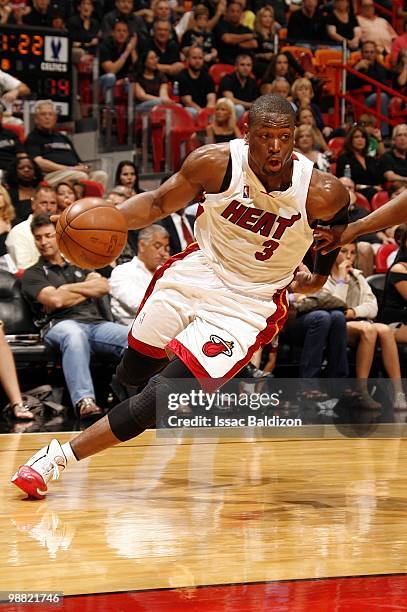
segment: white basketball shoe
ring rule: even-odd
[[[18,470],[10,481],[31,497],[38,499],[43,499],[47,492],[47,484],[51,478],[54,480],[59,479],[60,471],[64,470],[67,464],[67,460],[60,444],[58,440],[53,439],[48,446],[44,447],[35,454],[23,465]]]

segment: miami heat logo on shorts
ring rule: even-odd
[[[202,350],[204,354],[208,357],[214,357],[220,354],[224,354],[228,356],[232,356],[234,344],[232,341],[225,341],[220,337],[216,335],[211,335],[210,340],[203,345]]]

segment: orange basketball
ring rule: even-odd
[[[63,256],[71,263],[81,268],[88,269],[94,269],[101,268],[109,264],[120,255],[127,241],[127,223],[122,213],[113,205],[109,204],[100,198],[88,197],[75,202],[63,211],[58,220],[56,229],[58,245]]]

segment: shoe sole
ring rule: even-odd
[[[47,486],[41,475],[29,466],[24,465],[20,467],[11,480],[12,483],[19,488],[29,496],[39,500],[44,499],[47,492]]]

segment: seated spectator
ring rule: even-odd
[[[53,13],[52,9],[50,5],[50,0],[32,0],[32,4],[31,11],[23,16],[23,23],[26,25],[41,27],[52,27],[52,19]]]
[[[1,0],[0,5],[0,24],[7,24],[11,15],[12,15],[12,8],[10,4],[9,0]]]
[[[113,269],[110,279],[111,308],[115,318],[119,322],[126,325],[131,324],[156,269],[165,263],[169,256],[169,238],[167,230],[160,225],[156,224],[138,231],[138,254],[130,261],[117,266]]]
[[[257,11],[254,29],[257,36],[258,47],[254,51],[254,72],[257,78],[262,78],[274,54],[274,38],[281,26],[274,20],[274,10],[272,6],[268,5]]]
[[[34,419],[34,415],[29,409],[21,392],[18,380],[14,359],[10,348],[5,338],[3,322],[0,320],[0,382],[9,400],[9,403],[5,410],[11,413],[14,418],[18,420],[29,420]]]
[[[180,252],[186,248],[187,246],[195,241],[194,234],[194,226],[195,218],[191,215],[186,213],[183,208],[175,213],[173,213],[160,221],[160,223],[167,231],[169,235],[169,240],[170,254],[171,256]]]
[[[371,157],[375,157],[380,158],[385,151],[382,134],[380,128],[377,127],[377,120],[375,116],[369,113],[363,113],[360,117],[359,125],[365,128],[369,138],[369,146],[367,155]]]
[[[31,229],[40,254],[38,263],[30,267],[25,273],[22,279],[22,290],[24,297],[28,300],[36,322],[41,328],[41,333],[45,342],[62,353],[62,366],[72,403],[78,417],[84,418],[102,414],[102,410],[96,405],[94,389],[89,365],[91,353],[110,355],[120,359],[127,345],[127,327],[106,321],[101,313],[98,300],[109,293],[108,281],[96,272],[88,272],[70,264],[63,259],[57,244],[55,228],[48,215],[40,214],[34,217],[31,223]]]
[[[3,113],[5,109],[4,103],[0,102],[0,171],[7,169],[14,160],[18,157],[26,155],[24,148],[15,132],[3,125]]]
[[[171,39],[171,25],[166,21],[158,20],[154,22],[153,29],[153,37],[149,44],[149,49],[155,51],[158,58],[158,64],[156,68],[168,76],[173,77],[177,76],[184,68],[180,55],[180,51],[178,43],[174,40]]]
[[[283,27],[287,27],[287,15],[289,11],[288,7],[288,3],[283,0],[254,0],[253,7],[256,12],[262,8],[266,6],[270,6],[273,8],[275,20],[279,24]]]
[[[330,151],[323,134],[317,125],[315,117],[311,108],[303,108],[298,111],[297,116],[297,125],[307,125],[311,126],[314,132],[315,141],[315,145],[314,145],[317,149],[326,153]]]
[[[59,182],[55,188],[56,193],[57,205],[57,213],[60,213],[77,200],[76,194],[73,188],[68,183],[64,182]]]
[[[10,197],[16,213],[14,224],[18,224],[27,219],[31,212],[31,202],[37,188],[43,179],[43,175],[38,165],[29,156],[16,158],[8,168],[4,177],[4,182],[7,187]]]
[[[155,106],[159,104],[169,104],[174,102],[169,96],[168,81],[166,75],[158,69],[158,56],[154,50],[149,50],[142,55],[139,64],[139,71],[134,88],[137,105],[136,110],[140,112],[148,111]]]
[[[147,25],[143,18],[134,13],[134,4],[133,0],[115,0],[115,9],[104,15],[101,26],[103,39],[111,35],[115,25],[118,21],[127,23],[129,34],[131,36],[137,36],[139,47],[140,49],[144,49],[148,43],[149,37]]]
[[[256,33],[245,26],[241,25],[242,12],[242,5],[233,1],[228,4],[224,18],[217,25],[214,32],[217,41],[216,45],[218,50],[219,62],[229,64],[235,64],[237,57],[243,53],[256,49],[258,46]]]
[[[310,125],[301,125],[296,128],[295,133],[295,148],[314,163],[314,167],[324,172],[330,172],[330,163],[327,156],[316,149],[316,143],[314,131]]]
[[[0,269],[5,269],[13,273],[16,271],[13,266],[13,262],[10,262],[10,257],[7,251],[6,240],[11,228],[12,221],[15,217],[15,211],[8,193],[6,189],[0,184]]]
[[[73,49],[78,49],[90,54],[95,55],[97,51],[99,40],[98,36],[100,28],[100,23],[94,16],[94,7],[93,0],[81,0],[77,8],[78,12],[70,17],[67,23],[67,29],[71,37]]]
[[[136,49],[138,41],[137,34],[132,34],[129,38],[129,29],[127,23],[122,20],[117,20],[113,26],[112,33],[108,38],[101,43],[99,51],[99,57],[101,72],[99,79],[100,87],[106,103],[113,104],[113,90],[114,86],[123,84],[124,80],[132,75],[138,59],[138,54]]]
[[[39,100],[34,106],[34,116],[35,128],[29,134],[25,143],[26,151],[34,160],[45,175],[45,179],[51,186],[63,181],[71,181],[91,179],[106,185],[108,176],[102,171],[96,171],[90,172],[88,167],[82,162],[71,141],[68,137],[56,131],[57,115],[54,103],[50,100]]]
[[[377,59],[377,49],[375,43],[371,41],[365,41],[361,47],[361,59],[354,64],[353,69],[383,84],[388,84],[389,75],[386,69]],[[348,78],[348,88],[352,90],[370,85],[356,76],[352,74]],[[388,116],[388,107],[390,100],[389,94],[381,91],[381,114],[386,117]],[[376,109],[376,101],[377,97],[376,93],[372,93],[365,96],[364,102],[368,107]],[[381,129],[383,136],[387,136],[389,132],[389,128],[387,123],[383,122]],[[372,91],[375,91],[373,87],[372,85]]]
[[[278,77],[270,84],[270,93],[278,94],[283,97],[290,100],[291,98],[291,87],[289,82],[283,77]]]
[[[198,4],[194,9],[194,27],[188,30],[183,34],[181,42],[181,48],[185,56],[187,49],[193,45],[201,47],[204,54],[205,65],[208,66],[212,65],[216,61],[218,54],[218,52],[214,44],[214,36],[208,27],[209,17],[209,9],[203,4]]]
[[[407,343],[407,224],[403,224],[398,227],[396,231],[399,235],[399,248],[393,263],[387,273],[385,289],[379,317],[381,322],[388,324],[393,328],[396,341],[402,343]]]
[[[207,143],[213,143],[228,142],[233,139],[237,138],[241,138],[241,133],[237,125],[235,107],[232,101],[227,98],[220,98],[216,103],[214,116],[206,129]]]
[[[295,80],[291,87],[291,91],[292,101],[295,106],[294,110],[297,112],[301,109],[306,108],[311,110],[315,119],[317,127],[322,131],[324,128],[324,124],[321,112],[317,104],[312,101],[314,97],[314,92],[312,84],[308,78],[303,77]]]
[[[204,108],[214,108],[216,99],[215,88],[214,82],[204,67],[204,55],[202,49],[197,46],[191,46],[188,50],[186,58],[187,66],[178,76],[179,82],[179,91],[182,104],[183,104],[193,117],[197,116],[200,110]]]
[[[401,49],[398,55],[396,64],[394,68],[393,74],[392,87],[403,95],[407,95],[407,46],[405,49]]]
[[[373,0],[361,0],[360,5],[360,13],[356,17],[361,30],[361,42],[370,41],[376,43],[377,52],[383,55],[390,53],[393,40],[397,37],[397,34],[388,21],[382,17],[376,16],[375,7]]]
[[[396,64],[401,50],[407,48],[407,16],[404,19],[404,29],[403,33],[398,36],[393,41],[391,51],[391,61],[394,66]]]
[[[326,20],[326,25],[328,37],[331,41],[335,42],[342,49],[343,40],[347,42],[347,46],[352,50],[357,50],[359,47],[362,32],[357,20],[350,6],[349,0],[333,0],[333,6],[332,11],[329,11]]]
[[[313,76],[305,72],[291,54],[287,53],[277,53],[272,59],[267,69],[262,78],[261,93],[264,94],[270,93],[270,85],[276,78],[284,78],[292,85],[297,76]]]
[[[287,36],[288,40],[303,44],[305,42],[317,47],[326,36],[325,27],[321,21],[321,17],[318,11],[318,0],[303,0],[301,3],[301,8],[290,13],[287,29]]]
[[[36,191],[31,203],[32,213],[27,219],[19,224],[14,226],[9,233],[6,240],[7,249],[18,269],[26,269],[38,262],[39,254],[30,226],[34,215],[43,213],[56,214],[57,210],[57,203],[55,190],[49,186],[39,186]]]
[[[403,391],[401,380],[400,362],[396,343],[392,329],[388,325],[372,322],[378,313],[377,301],[369,285],[361,272],[353,267],[356,255],[356,244],[350,244],[342,246],[324,288],[333,295],[343,300],[347,306],[346,312],[348,343],[357,346],[356,359],[356,375],[365,405],[373,409],[380,406],[369,394],[367,384],[375,352],[377,341],[379,341],[384,368],[392,381],[394,392],[394,409],[407,409],[407,403]]]
[[[392,148],[382,156],[381,160],[384,180],[394,183],[397,187],[406,185],[407,179],[407,124],[400,124],[394,127],[392,135]]]
[[[241,24],[247,27],[253,31],[256,17],[255,13],[251,10],[248,6],[247,0],[235,0],[241,5],[242,11]]]
[[[114,185],[115,185],[114,190],[118,194],[117,187],[123,187],[126,191],[124,195],[128,198],[143,191],[139,188],[139,175],[137,166],[132,161],[124,160],[119,163],[116,170]]]
[[[223,77],[219,85],[218,96],[229,98],[234,104],[238,120],[243,114],[245,110],[249,110],[252,104],[259,95],[259,90],[256,82],[254,78],[250,76],[253,66],[253,59],[248,55],[242,54],[237,56],[235,66],[235,72],[227,74]]]
[[[345,166],[349,165],[352,179],[356,185],[356,189],[370,201],[374,194],[381,189],[382,177],[383,175],[379,161],[367,155],[369,144],[369,139],[366,130],[356,124],[348,133],[345,138],[344,151],[339,157],[337,161],[336,172],[336,176],[340,177],[344,176]]]

